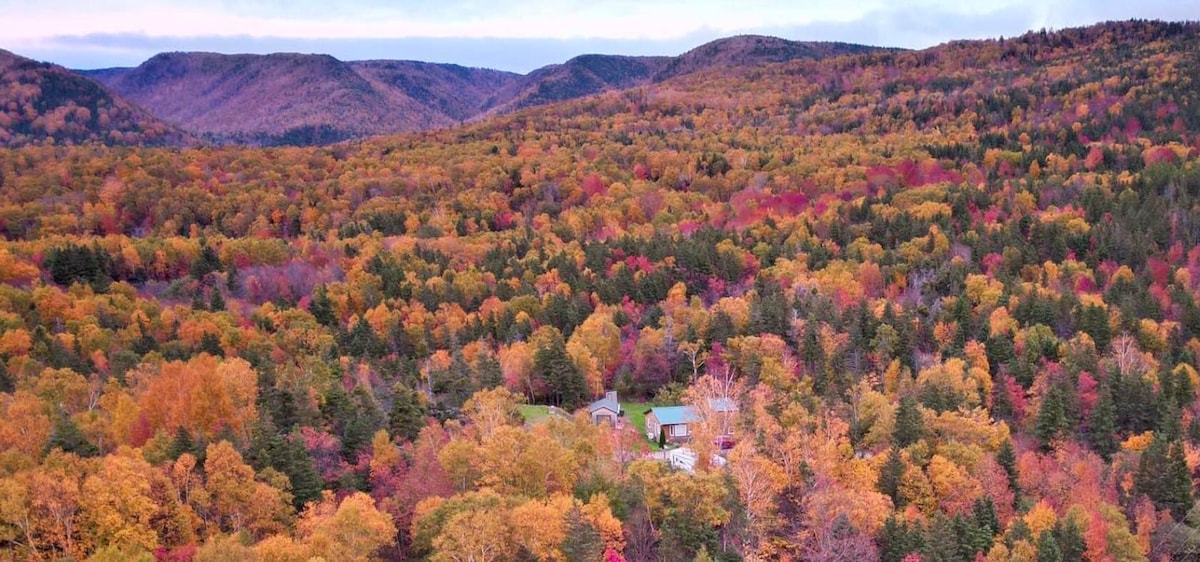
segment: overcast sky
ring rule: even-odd
[[[584,53],[674,55],[715,38],[742,33],[769,34],[796,40],[834,40],[885,46],[923,48],[954,39],[1011,36],[1033,29],[1071,27],[1100,21],[1136,18],[1179,20],[1200,20],[1200,0],[555,0],[358,0],[335,2],[324,0],[48,0],[0,0],[0,48],[74,68],[133,66],[161,51],[212,51],[230,53],[304,52],[329,54],[344,60],[383,58],[446,62],[523,72]]]

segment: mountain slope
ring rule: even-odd
[[[753,35],[743,35],[716,40],[700,46],[672,59],[653,79],[659,82],[678,76],[715,68],[787,62],[800,59],[820,59],[849,54],[859,54],[883,50],[882,48],[839,42],[809,42],[793,41],[776,37]]]
[[[592,54],[576,57],[562,64],[548,66],[535,70],[496,94],[493,106],[488,108],[490,113],[499,113],[539,105],[579,98],[609,90],[624,89],[647,83],[671,61],[671,57],[640,57],[601,55]]]
[[[449,64],[441,64],[412,61],[374,60],[350,62],[350,67],[380,91],[394,98],[411,100],[442,116],[445,124],[469,119],[481,113],[495,97],[496,93],[521,79],[519,74],[488,69],[472,68]]]
[[[56,65],[42,63],[0,50],[0,147],[12,147],[52,140],[58,144],[100,141],[116,144],[180,144],[187,138],[181,131],[164,123],[132,104],[111,94],[105,87],[95,81]]]
[[[224,55],[209,53],[162,53],[133,69],[104,69],[84,72],[163,119],[213,141],[258,144],[320,144],[364,136],[439,128],[485,116],[658,82],[709,69],[784,62],[801,58],[816,59],[850,53],[868,52],[876,48],[838,43],[804,43],[769,37],[743,36],[713,42],[677,57],[640,57],[586,54],[560,64],[543,67],[525,75],[445,64],[386,60],[344,62],[326,55],[279,54],[265,55]]]
[[[92,74],[114,90],[166,120],[214,140],[273,144],[280,141],[335,141],[352,137],[441,126],[448,122],[431,114],[415,101],[387,95],[345,63],[327,55],[276,54],[268,55],[224,55],[209,53],[163,53],[128,71],[107,70]]]

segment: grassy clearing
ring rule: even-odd
[[[624,412],[626,420],[637,429],[638,433],[644,436],[646,432],[645,412],[656,405],[649,402],[621,402],[621,407]],[[660,450],[656,439],[649,441],[651,450]]]
[[[518,406],[518,410],[528,424],[532,424],[540,422],[549,416],[549,407],[544,405],[538,405],[522,404]]]

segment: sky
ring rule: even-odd
[[[1130,18],[1181,20],[1200,20],[1200,0],[341,0],[52,0],[48,1],[0,0],[0,48],[31,58],[82,69],[137,65],[160,51],[207,51],[227,53],[301,52],[330,54],[342,60],[403,59],[444,62],[522,72],[588,53],[640,55],[676,55],[716,38],[745,33],[772,35],[795,40],[841,41],[891,47],[924,48],[951,40],[1015,36],[1029,30],[1055,29]]]

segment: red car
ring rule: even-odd
[[[733,448],[735,444],[735,441],[731,435],[723,435],[716,437],[713,441],[714,445],[720,450],[725,451]]]

